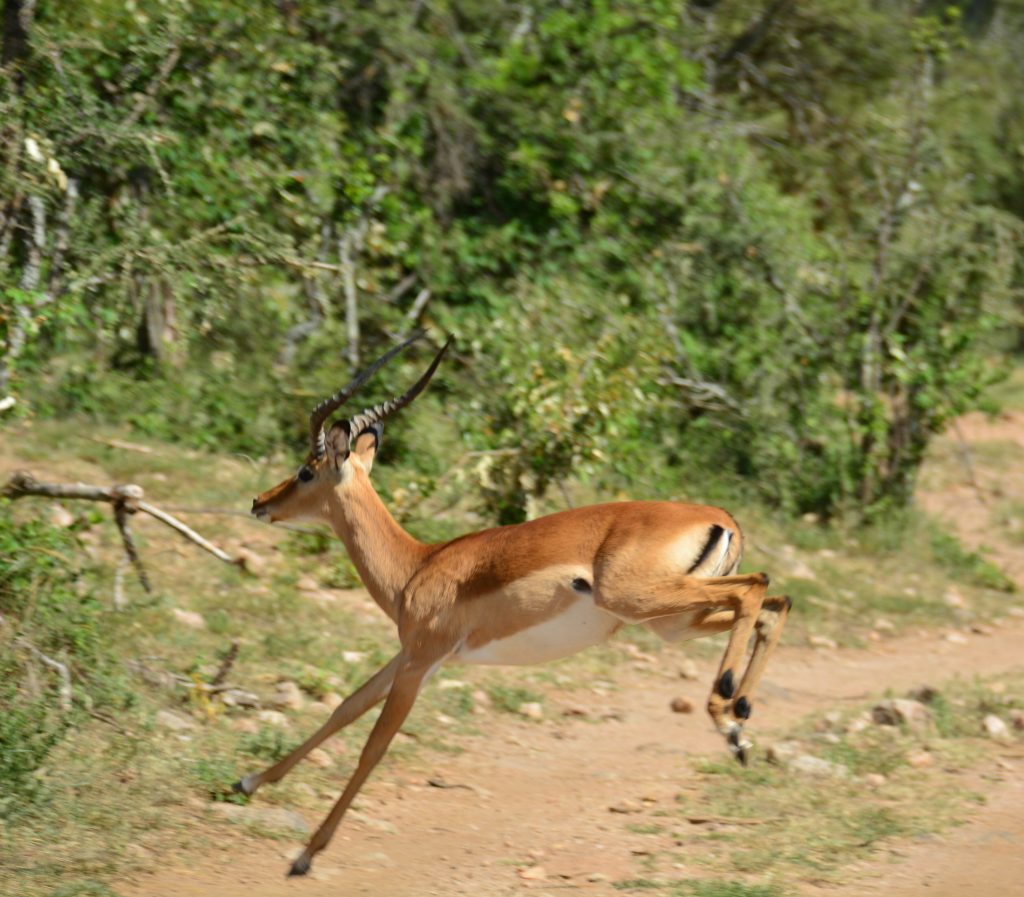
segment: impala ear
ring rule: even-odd
[[[331,462],[335,467],[340,468],[350,453],[350,425],[348,420],[341,420],[332,425],[326,436],[326,444],[327,454]]]
[[[381,443],[383,432],[383,422],[376,422],[358,434],[353,443],[353,452],[358,455],[360,461],[368,473],[371,471],[374,459]]]

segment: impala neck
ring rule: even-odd
[[[352,471],[331,495],[328,509],[329,523],[342,541],[365,586],[376,602],[393,621],[397,622],[399,600],[406,585],[420,566],[429,548],[407,533],[393,518],[374,489],[365,470],[355,463]]]

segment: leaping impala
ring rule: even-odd
[[[411,536],[394,520],[370,483],[370,472],[381,441],[384,419],[412,402],[427,385],[450,344],[450,338],[418,381],[404,394],[324,428],[327,418],[351,398],[373,373],[422,334],[418,334],[385,354],[342,390],[318,404],[310,415],[310,452],[297,473],[253,500],[252,514],[270,522],[302,517],[327,522],[341,539],[371,596],[397,626],[401,647],[395,657],[336,708],[326,723],[289,755],[262,772],[247,775],[233,787],[250,796],[262,785],[278,781],[314,748],[382,700],[386,701],[345,790],[288,873],[303,876],[315,855],[328,844],[341,819],[409,713],[424,682],[442,663],[532,664],[564,657],[605,640],[627,623],[643,623],[667,640],[687,639],[731,631],[707,707],[714,722],[741,763],[747,760],[742,724],[750,716],[752,692],[778,639],[791,606],[788,597],[767,597],[767,574],[736,575],[744,541],[738,523],[725,511],[715,507],[669,502],[620,502],[573,509],[519,524],[469,534],[446,543],[425,545]],[[756,641],[742,677],[738,671],[753,633]]]

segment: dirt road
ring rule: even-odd
[[[305,880],[286,880],[287,856],[299,845],[243,839],[211,827],[211,850],[200,856],[181,857],[164,870],[121,885],[123,897],[251,897],[355,895],[398,897],[513,894],[529,889],[542,894],[573,888],[592,894],[616,894],[609,881],[637,876],[636,850],[650,849],[649,836],[631,833],[609,808],[626,800],[669,808],[689,778],[692,757],[725,750],[703,715],[681,716],[667,712],[667,699],[681,692],[702,706],[713,669],[705,663],[700,682],[681,683],[674,673],[629,672],[615,696],[596,698],[591,708],[580,707],[578,697],[565,703],[613,718],[595,722],[573,715],[542,725],[502,717],[484,736],[459,739],[466,752],[454,757],[433,757],[425,768],[396,780],[380,776],[368,787],[359,819],[344,826]],[[899,692],[927,680],[933,685],[961,670],[985,676],[1024,666],[1024,623],[1012,619],[988,634],[957,645],[933,634],[889,641],[870,650],[824,651],[801,648],[782,649],[771,667],[755,709],[753,733],[762,740],[812,711],[823,712],[893,689]],[[895,864],[890,856],[857,869],[851,887],[827,892],[852,897],[868,894],[963,896],[985,866],[985,897],[1013,897],[1024,880],[1024,797],[1019,780],[993,789],[991,803],[977,811],[970,825],[921,844],[902,845]],[[542,866],[545,880],[523,880],[516,868]],[[681,877],[700,877],[699,868],[678,870]],[[429,787],[427,779],[442,780],[452,788]]]

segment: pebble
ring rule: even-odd
[[[543,866],[539,865],[517,870],[519,877],[525,880],[535,880],[539,881],[547,879],[547,873]]]
[[[845,765],[831,762],[808,754],[800,754],[785,763],[788,768],[796,772],[813,777],[823,778],[832,777],[845,777],[849,776],[849,770]]]
[[[174,731],[190,731],[198,728],[196,722],[190,718],[168,710],[161,710],[156,713],[155,720],[156,724],[164,728]]]
[[[990,714],[985,716],[982,722],[983,727],[987,735],[994,740],[1002,742],[1012,741],[1012,737],[1009,728],[1004,720],[995,714]]]
[[[48,516],[51,524],[60,528],[69,528],[74,524],[75,520],[74,515],[59,503],[55,503],[50,508]]]
[[[916,700],[895,698],[883,701],[872,708],[872,719],[876,724],[895,726],[901,724],[907,725],[911,730],[918,731],[928,728],[932,722],[932,714],[928,707]]]
[[[839,646],[836,641],[829,637],[821,635],[811,635],[808,640],[809,644],[814,647],[826,649],[835,649]]]
[[[289,728],[290,724],[288,719],[282,712],[275,710],[262,710],[257,713],[257,718],[261,721],[270,725],[282,728]]]
[[[296,587],[299,591],[310,592],[320,592],[320,586],[316,579],[308,575],[304,575],[299,578],[296,583]]]
[[[313,748],[306,757],[314,765],[321,768],[327,768],[333,765],[333,758],[324,750],[320,748]]]
[[[944,637],[945,641],[955,644],[966,644],[968,641],[967,637],[962,633],[954,631],[947,633]]]
[[[907,761],[910,766],[916,768],[922,768],[932,765],[933,761],[933,755],[926,751],[918,751],[907,756]]]
[[[694,708],[693,702],[684,697],[679,696],[672,699],[670,706],[673,712],[677,713],[688,714],[693,712]]]
[[[199,613],[178,608],[172,608],[172,614],[178,622],[190,628],[197,629],[205,629],[206,625],[204,619]]]
[[[261,703],[259,698],[256,694],[240,689],[230,689],[219,694],[220,701],[227,706],[253,709],[259,707]]]
[[[625,799],[615,804],[608,807],[609,811],[613,813],[626,814],[633,814],[643,812],[643,805],[635,800]]]
[[[541,704],[537,702],[526,702],[518,706],[518,713],[528,718],[539,720],[543,718],[544,714],[543,708]]]
[[[878,788],[885,785],[887,781],[887,777],[883,774],[877,773],[868,773],[864,775],[863,780],[865,784],[872,788]]]
[[[687,680],[697,680],[699,677],[699,670],[696,663],[691,659],[686,659],[680,664],[679,674],[682,679]]]
[[[276,693],[273,702],[274,706],[281,708],[297,710],[302,708],[305,704],[305,699],[300,689],[296,683],[291,681],[283,681],[278,684]]]
[[[320,699],[323,704],[327,706],[328,709],[333,710],[341,704],[343,700],[340,695],[334,692],[326,692]]]
[[[964,608],[966,605],[966,601],[960,592],[955,589],[951,588],[946,591],[944,596],[944,600],[947,605],[954,608]]]
[[[248,548],[242,547],[235,552],[235,560],[245,571],[255,576],[259,576],[266,572],[267,562],[265,558]]]

